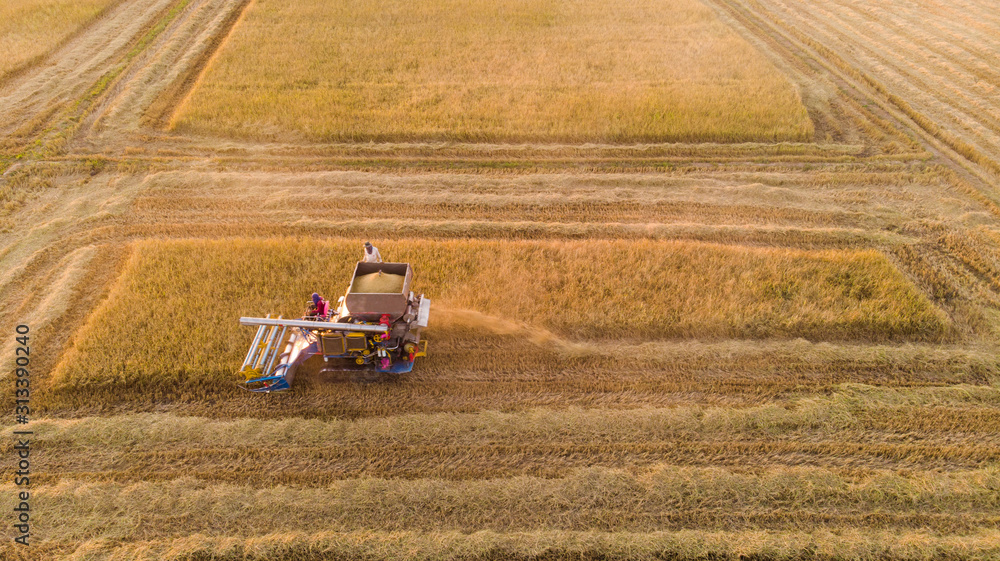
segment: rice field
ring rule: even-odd
[[[374,2],[257,0],[251,5],[170,122],[173,131],[266,140],[298,138],[313,141],[557,141],[580,142],[803,141],[812,138],[813,128],[796,87],[763,56],[718,19],[713,11],[697,0],[646,0],[614,5],[594,0],[556,1],[492,0],[485,2],[455,0]]]
[[[643,0],[620,6],[591,0],[375,2],[239,0],[121,0],[47,51],[46,63],[20,65],[0,85],[0,333],[30,325],[30,422],[0,417],[0,431],[31,430],[31,547],[0,541],[3,561],[498,560],[935,561],[1000,558],[1000,198],[996,196],[995,47],[1000,21],[986,0],[868,5],[842,0]],[[261,396],[240,390],[235,374],[255,330],[237,325],[240,316],[300,316],[314,290],[334,302],[344,292],[365,239],[415,269],[413,288],[432,299],[427,354],[405,376],[303,371],[289,392]],[[14,463],[0,463],[0,510],[7,525],[18,502]],[[13,371],[0,371],[8,413],[13,410]],[[13,356],[16,340],[0,339],[0,361]],[[70,12],[33,3],[32,17]],[[0,456],[15,458],[14,439],[4,438]]]
[[[151,521],[143,540],[187,536],[186,527],[214,526],[222,534],[247,539],[272,533],[275,518],[304,534],[359,532],[499,532],[568,531],[635,532],[678,531],[702,519],[745,531],[765,527],[785,531],[802,531],[827,518],[831,531],[839,526],[838,520],[859,521],[858,511],[879,514],[883,520],[906,524],[907,518],[922,520],[931,531],[985,525],[996,519],[994,494],[1000,475],[995,469],[963,471],[944,476],[921,472],[903,476],[883,471],[852,477],[821,468],[795,468],[768,470],[751,475],[720,468],[678,468],[663,466],[634,474],[623,470],[600,468],[579,469],[557,479],[524,476],[459,481],[443,479],[392,480],[363,478],[341,481],[317,488],[279,485],[268,487],[208,482],[185,477],[166,482],[132,482],[125,484],[66,480],[39,492],[63,539],[82,541],[95,534],[114,540],[134,539],[134,519],[139,518]],[[820,503],[825,507],[811,517],[795,512]],[[181,521],[170,512],[188,513]],[[879,527],[875,522],[849,526]]]
[[[91,21],[105,9],[113,4],[115,0],[6,0],[0,7],[0,80],[4,79],[7,74],[37,60]]]
[[[948,176],[931,168],[915,173],[734,172],[730,175],[589,174],[297,173],[168,171],[109,185],[105,217],[86,215],[85,241],[95,246],[61,258],[46,283],[62,298],[103,277],[105,289],[79,317],[69,308],[51,320],[78,319],[34,399],[46,414],[30,425],[40,439],[35,480],[38,519],[60,521],[43,535],[37,555],[70,559],[289,559],[364,558],[489,559],[587,556],[792,559],[821,554],[830,559],[929,559],[938,554],[987,559],[994,553],[1000,370],[985,313],[995,270],[994,230],[986,226],[914,237],[922,216],[958,225],[976,204],[934,200]],[[386,258],[414,263],[414,288],[431,296],[430,355],[404,378],[378,382],[302,376],[288,395],[258,396],[237,389],[234,374],[252,335],[236,318],[269,313],[298,316],[313,290],[334,299],[344,290],[365,238],[390,229],[375,215],[389,210],[424,229],[419,237],[401,227],[374,241]],[[767,233],[755,243],[724,241],[734,228]],[[698,215],[701,230],[679,234]],[[12,559],[26,558],[10,546],[2,553]],[[424,204],[410,204],[415,189],[424,195]],[[573,218],[572,235],[558,222]]]
[[[157,413],[40,420],[29,426],[46,445],[37,457],[37,516],[56,521],[59,540],[47,540],[41,551],[71,559],[184,558],[235,559],[258,555],[295,559],[413,556],[454,559],[495,559],[542,550],[560,558],[611,554],[643,559],[666,551],[689,557],[759,555],[772,559],[791,559],[822,550],[829,559],[929,559],[927,551],[987,560],[992,555],[998,480],[995,408],[1000,404],[997,388],[969,385],[898,389],[844,384],[827,396],[807,395],[754,407],[698,406],[628,409],[582,408],[391,415],[364,419],[244,418],[217,419]],[[899,438],[901,430],[920,430],[920,439]],[[190,527],[211,529],[191,536]],[[9,509],[9,492],[0,501]],[[291,529],[278,531],[276,520]]]
[[[651,341],[675,338],[728,338],[821,337],[825,339],[932,340],[945,336],[949,322],[876,251],[807,252],[674,242],[514,242],[410,240],[386,243],[380,249],[385,257],[418,266],[412,290],[434,295],[435,308],[475,314],[488,322],[515,325],[574,341],[613,340]],[[300,317],[313,290],[333,300],[348,286],[358,251],[356,241],[234,240],[217,241],[140,242],[106,304],[96,312],[77,337],[77,343],[54,373],[55,382],[79,385],[90,383],[178,380],[196,372],[199,378],[224,380],[237,370],[250,335],[234,318],[267,314]]]

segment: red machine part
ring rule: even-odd
[[[385,325],[391,329],[391,316],[387,314],[383,314],[380,319],[379,322],[380,325]],[[381,340],[387,340],[389,337],[389,333],[387,332],[381,335]]]

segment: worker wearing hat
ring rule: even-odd
[[[383,262],[379,250],[370,243],[366,241],[364,251],[363,262],[368,263],[379,263]]]

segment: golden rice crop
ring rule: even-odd
[[[296,137],[319,141],[452,140],[489,141],[803,141],[812,138],[813,126],[795,88],[764,56],[717,18],[712,10],[696,0],[643,0],[613,4],[596,0],[512,0],[357,1],[258,0],[252,4],[191,95],[179,107],[171,125],[175,130],[263,139]]]
[[[5,0],[0,5],[0,80],[9,72],[48,52],[75,31],[92,20],[104,9],[111,4],[114,0]]]
[[[637,241],[514,242],[510,241],[426,241],[386,242],[381,249],[389,259],[413,263],[416,273],[412,290],[427,293],[438,309],[468,309],[496,318],[489,322],[513,322],[561,336],[581,339],[644,340],[683,337],[785,337],[909,339],[937,338],[948,329],[946,318],[876,251],[809,251],[739,247],[687,242]],[[55,371],[60,382],[92,380],[181,380],[190,377],[224,379],[238,366],[252,333],[238,326],[238,317],[273,313],[298,318],[313,291],[335,299],[347,286],[361,247],[356,240],[309,241],[304,240],[138,241],[125,272],[105,303],[94,312]]]

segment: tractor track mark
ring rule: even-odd
[[[984,145],[997,147],[1000,143],[997,133],[1000,115],[984,98],[963,87],[966,77],[977,73],[959,53],[946,52],[941,41],[952,39],[924,35],[926,22],[934,20],[906,10],[895,10],[889,15],[880,7],[839,6],[835,1],[829,10],[820,8],[826,17],[814,20],[811,29],[818,31],[827,29],[824,38],[828,44],[849,39],[856,48],[850,56],[862,66],[891,72],[882,72],[883,80],[894,90],[906,90],[911,106],[917,97],[922,111],[932,111],[933,122],[952,131],[967,129],[979,140],[972,143],[976,149],[989,154],[992,150]],[[873,34],[865,29],[878,29],[878,45],[872,45]],[[904,17],[910,25],[902,27],[895,22]],[[815,10],[811,9],[801,20],[815,17]],[[987,74],[983,78],[994,81],[1000,77]],[[948,34],[946,30],[937,28],[942,35]],[[928,71],[928,67],[935,68],[935,72]],[[913,50],[913,44],[921,47]],[[990,125],[982,128],[982,122]],[[971,120],[964,116],[974,116]]]
[[[197,388],[172,387],[168,384],[109,383],[98,386],[49,387],[40,403],[48,415],[59,417],[100,414],[113,416],[133,412],[169,411],[178,414],[224,418],[268,418],[294,416],[316,419],[348,418],[353,419],[373,418],[405,414],[468,413],[487,410],[522,411],[538,408],[563,408],[572,407],[614,409],[663,408],[701,404],[726,407],[756,405],[809,392],[828,393],[841,384],[862,384],[888,388],[929,388],[954,385],[990,385],[989,372],[949,372],[956,364],[915,361],[911,364],[867,365],[848,360],[830,362],[815,368],[762,371],[720,360],[710,366],[685,368],[683,355],[677,361],[680,367],[646,366],[640,379],[628,366],[596,368],[567,368],[561,355],[524,353],[525,360],[498,372],[496,361],[476,370],[457,370],[456,365],[476,350],[467,348],[455,353],[439,343],[442,356],[406,383],[388,381],[378,384],[324,383],[307,378],[296,380],[295,394],[266,401],[237,387],[236,382],[203,381]],[[483,347],[477,354],[523,351],[524,344]],[[525,373],[524,362],[533,361],[533,375]],[[744,346],[768,342],[741,341]]]
[[[869,155],[879,142],[871,133],[870,128],[886,133],[892,138],[906,140],[905,135],[896,127],[887,127],[886,113],[862,103],[851,102],[866,99],[853,85],[832,71],[810,46],[783,32],[767,19],[762,10],[756,10],[738,5],[743,0],[708,0],[721,12],[733,20],[731,24],[743,30],[744,34],[768,45],[775,54],[787,58],[790,64],[806,70],[815,82],[825,84],[825,89],[832,90],[831,99],[837,102],[829,109],[838,116],[824,118],[831,123],[822,128],[833,128],[838,132],[833,141],[846,133],[838,128],[848,126],[852,118],[861,130],[856,130],[848,137],[852,141],[862,141],[868,144],[866,151]],[[866,126],[859,126],[858,121],[863,122]]]

